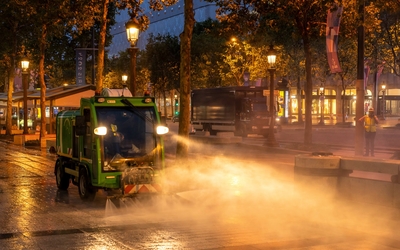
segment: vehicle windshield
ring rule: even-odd
[[[156,119],[155,110],[151,107],[143,107],[133,108],[129,107],[109,108],[99,108],[96,109],[98,120],[98,126],[105,126],[107,129],[107,133],[103,138],[103,150],[105,158],[105,166],[109,165],[114,160],[137,158],[142,158],[150,154],[154,154],[157,143],[155,133],[155,128],[154,124]]]

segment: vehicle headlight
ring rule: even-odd
[[[169,131],[168,127],[164,126],[157,126],[156,130],[158,135],[162,135],[168,133]]]
[[[106,135],[107,133],[107,128],[103,126],[102,127],[98,127],[94,129],[94,134],[99,135]]]

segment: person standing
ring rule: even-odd
[[[363,156],[369,156],[370,151],[371,152],[371,156],[374,156],[374,142],[376,134],[376,126],[379,122],[378,118],[377,117],[374,112],[374,110],[371,106],[368,110],[368,114],[360,118],[359,121],[360,122],[364,121],[365,134],[366,144],[366,152]]]

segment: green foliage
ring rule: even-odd
[[[215,20],[209,19],[205,21],[196,23],[194,27],[192,39],[191,60],[191,74],[192,88],[196,88],[217,86],[221,86],[227,83],[223,81],[220,68],[221,68],[221,63],[223,59],[223,54],[226,49],[226,40],[230,38],[227,34],[223,34],[221,24]]]
[[[118,9],[122,10],[123,9],[127,9],[128,11],[129,16],[133,19],[137,19],[139,22],[142,31],[146,30],[150,23],[148,15],[147,17],[146,9],[142,7],[143,1],[144,0],[115,0],[115,5]],[[151,10],[156,11],[160,11],[164,8],[175,4],[179,1],[177,0],[148,0],[148,5],[147,5],[150,9]]]
[[[154,89],[160,91],[164,91],[174,89],[179,89],[179,73],[180,51],[179,43],[177,37],[168,35],[162,36],[160,35],[154,36],[151,34],[148,40],[146,47],[146,52],[142,61],[144,66],[148,68],[151,73],[150,76],[150,80],[153,84]]]
[[[126,51],[120,51],[118,56],[110,58],[106,61],[106,70],[103,85],[103,87],[112,88],[122,88],[124,85],[122,81],[122,75],[128,75],[128,83],[130,80],[129,78],[131,74],[130,59],[129,53],[126,49]],[[150,74],[148,70],[145,66],[143,62],[144,52],[139,52],[137,58],[138,63],[137,66],[137,76],[136,80],[137,90],[139,94],[143,93],[147,89],[147,85],[150,81]],[[125,85],[129,85],[126,82]]]
[[[396,7],[390,13],[388,10],[382,11],[380,17],[382,21],[380,28],[381,27],[382,32],[378,33],[377,31],[377,37],[374,49],[376,61],[374,66],[384,63],[385,68],[393,72],[400,77],[400,35],[399,31],[400,27],[400,6]]]

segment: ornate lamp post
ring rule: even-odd
[[[386,86],[384,83],[382,86],[382,116],[383,120],[385,120],[386,106],[385,96],[386,92],[385,94],[386,90]]]
[[[136,46],[136,43],[138,39],[139,35],[139,31],[140,27],[139,24],[136,19],[131,19],[125,24],[126,28],[126,32],[128,41],[129,41],[131,46],[129,49],[130,54],[131,58],[131,75],[130,84],[129,88],[133,96],[136,96],[136,57],[138,49]]]
[[[319,125],[325,125],[324,120],[324,87],[320,87],[320,95],[321,111],[320,120]]]
[[[269,107],[270,117],[270,124],[268,137],[267,142],[267,146],[275,147],[280,145],[277,144],[274,133],[275,117],[275,108],[274,87],[274,75],[276,68],[276,52],[273,48],[273,45],[270,45],[270,48],[267,55],[269,68],[268,69],[268,70],[270,74],[270,93],[269,91],[270,97]]]
[[[23,106],[24,118],[23,116],[24,125],[23,134],[28,134],[28,120],[27,118],[28,114],[27,99],[28,79],[28,74],[29,62],[27,59],[23,59],[22,61],[21,59],[22,78],[23,90]]]

